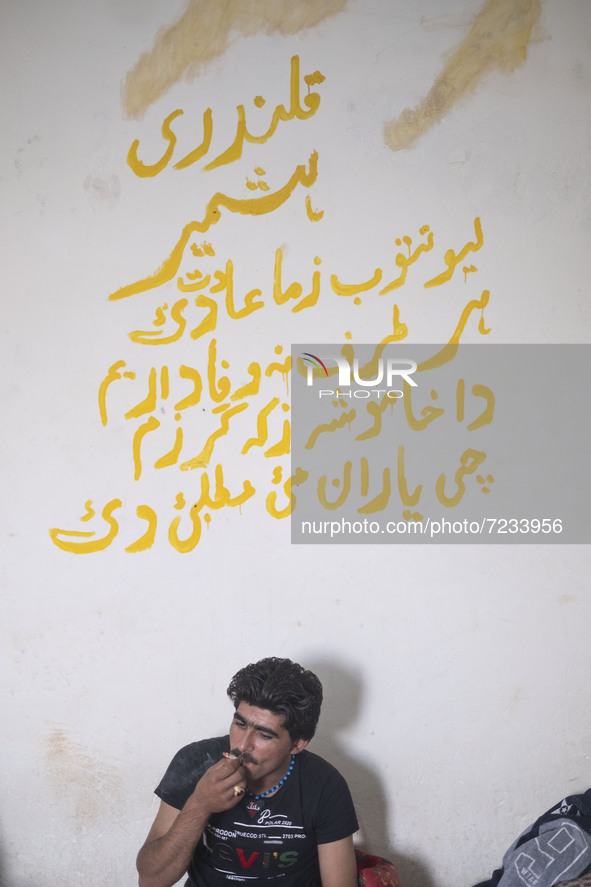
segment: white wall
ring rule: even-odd
[[[519,830],[561,796],[589,787],[590,770],[588,545],[290,546],[289,519],[275,520],[264,506],[276,465],[289,472],[289,459],[239,454],[260,409],[273,395],[288,403],[285,386],[277,374],[218,444],[209,470],[220,463],[233,496],[247,477],[258,491],[242,508],[208,509],[212,519],[192,553],[178,554],[167,538],[177,493],[198,497],[200,472],[150,466],[172,447],[176,425],[167,401],[158,405],[159,434],[145,439],[140,480],[133,478],[132,437],[141,420],[124,420],[123,413],[147,395],[150,367],[168,366],[174,385],[180,364],[204,368],[212,335],[235,386],[251,361],[269,362],[292,342],[378,341],[391,333],[394,301],[413,342],[448,341],[467,302],[491,290],[485,318],[490,343],[588,342],[590,78],[591,7],[582,0],[511,4],[533,30],[507,61],[505,46],[478,46],[474,57],[493,60],[465,93],[407,149],[394,151],[384,141],[383,126],[422,101],[480,13],[502,16],[505,4],[465,0],[352,0],[344,4],[293,4],[294,27],[254,26],[257,4],[230,30],[230,44],[150,104],[140,118],[124,115],[121,82],[156,41],[159,27],[179,21],[184,3],[9,0],[2,9],[3,375],[3,641],[2,886],[133,885],[135,856],[156,809],[152,790],[178,746],[225,729],[231,715],[224,689],[237,668],[264,655],[287,655],[318,671],[328,698],[313,749],[333,760],[350,780],[362,826],[359,842],[397,861],[406,887],[458,887],[487,877]],[[130,342],[130,330],[150,330],[156,307],[179,300],[175,282],[113,302],[108,294],[157,271],[189,221],[201,219],[214,192],[249,198],[244,181],[260,166],[273,194],[317,150],[319,177],[265,216],[229,212],[196,242],[211,242],[219,264],[234,261],[237,297],[258,285],[266,306],[243,320],[229,320],[221,306],[215,334],[157,347]],[[181,171],[171,166],[201,141],[204,109],[212,108],[215,135],[208,159],[234,139],[237,105],[244,103],[252,132],[263,129],[266,110],[289,101],[290,58],[300,57],[301,75],[322,71],[321,106],[311,119],[285,121],[264,145],[247,145],[237,161],[206,173],[203,160]],[[364,294],[361,305],[333,294],[330,273],[346,281],[366,280],[377,266],[394,275],[395,240],[429,223],[438,245],[395,298]],[[52,544],[49,528],[103,533],[100,511],[112,498],[120,498],[119,531],[112,543],[97,553],[69,553]],[[444,251],[472,239],[474,218],[481,217],[485,241],[475,260],[478,271],[432,291],[423,289],[426,274],[441,271]],[[284,278],[309,287],[316,267],[324,274],[319,304],[298,313],[272,302],[273,263],[277,247],[284,249]],[[154,178],[137,178],[125,161],[133,139],[155,161],[163,152],[162,120],[177,108],[178,155]],[[137,375],[108,389],[109,424],[101,426],[97,393],[109,367],[120,359]],[[134,515],[139,504],[149,504],[159,516],[155,544],[135,555],[124,550],[147,526]],[[215,47],[222,31],[197,3],[195,44]],[[196,454],[203,427],[187,414],[184,460]],[[461,341],[482,341],[474,316]],[[284,413],[270,422],[270,443],[280,438]],[[315,223],[306,216],[305,195],[324,217]],[[98,516],[80,524],[89,498]],[[187,247],[181,270],[196,264]],[[252,105],[256,94],[268,99],[263,110]],[[312,12],[322,21],[301,31]]]

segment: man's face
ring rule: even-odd
[[[283,715],[252,706],[244,702],[240,702],[230,727],[230,747],[234,753],[241,756],[245,770],[249,788],[257,794],[274,786],[285,774],[289,766],[291,754],[297,754],[307,746],[308,742],[300,739],[294,743],[283,725],[284,719]]]

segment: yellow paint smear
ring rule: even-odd
[[[163,95],[176,83],[185,78],[190,79],[196,76],[202,66],[223,55],[230,43],[230,33],[247,37],[258,33],[291,35],[315,26],[322,21],[339,13],[344,9],[347,0],[189,0],[188,7],[176,23],[159,31],[153,49],[142,55],[134,67],[127,75],[122,87],[122,107],[127,116],[139,118],[151,104]]]
[[[497,69],[509,74],[525,62],[533,28],[540,16],[541,8],[540,0],[487,0],[478,14],[468,34],[446,63],[442,72],[427,95],[414,110],[406,108],[397,120],[386,123],[384,127],[385,144],[394,151],[410,148],[419,137],[442,120],[458,101],[474,92],[486,75]]]

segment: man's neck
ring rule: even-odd
[[[268,795],[268,797],[272,796],[278,790],[280,781],[285,777],[290,769],[292,758],[291,753],[286,759],[283,765],[272,773],[262,779],[250,781],[247,778],[247,784],[250,791],[255,795],[259,795],[269,791],[271,789],[275,790]]]

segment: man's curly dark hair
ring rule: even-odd
[[[299,739],[310,740],[314,735],[320,714],[323,695],[322,684],[315,674],[288,659],[269,657],[245,667],[235,674],[228,688],[227,692],[236,709],[243,700],[247,704],[284,716],[284,726],[294,743]]]

